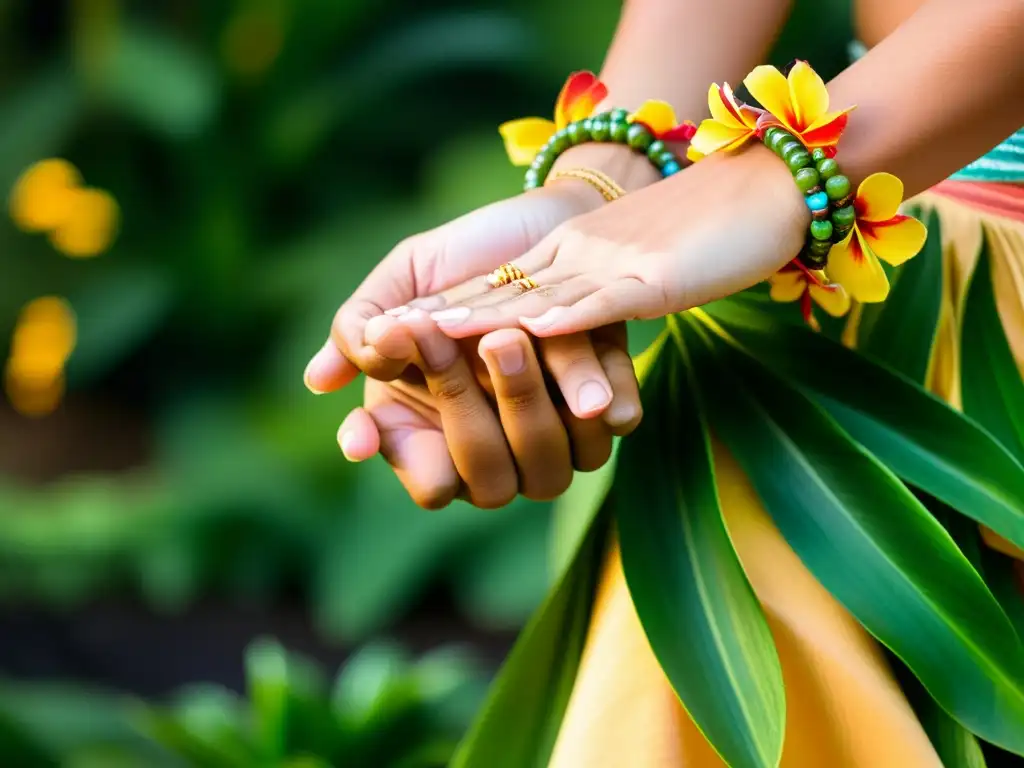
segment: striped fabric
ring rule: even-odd
[[[986,182],[1024,183],[1024,128],[1022,128],[988,153],[951,176],[951,179],[959,181]]]

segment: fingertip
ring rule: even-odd
[[[303,377],[305,385],[313,394],[323,394],[335,391],[350,383],[359,373],[358,369],[337,349],[333,342],[329,341],[311,358],[305,369]]]
[[[572,332],[563,327],[559,327],[560,322],[564,321],[568,308],[559,306],[550,308],[538,317],[520,317],[518,322],[535,336],[547,336]]]
[[[507,328],[490,332],[481,337],[478,347],[478,353],[483,357],[485,352],[492,352],[509,346],[522,344],[528,342],[527,334],[522,330],[515,328]]]
[[[376,424],[365,410],[357,408],[348,415],[339,429],[337,439],[342,452],[346,459],[352,462],[361,462],[373,457],[380,451],[380,436]]]
[[[410,362],[415,353],[415,343],[407,326],[401,323],[398,318],[382,315],[373,318],[367,323],[364,337],[366,345],[370,345],[382,357],[392,360]]]
[[[642,407],[638,401],[625,398],[616,397],[601,417],[611,429],[614,435],[621,437],[631,434],[641,422],[643,414]]]

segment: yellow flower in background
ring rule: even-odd
[[[571,74],[559,94],[555,109],[554,121],[541,118],[524,118],[504,123],[499,127],[510,161],[519,166],[529,165],[542,147],[556,132],[571,123],[589,117],[593,111],[607,96],[607,88],[592,72],[583,71]]]
[[[885,301],[889,291],[889,283],[879,258],[894,266],[899,266],[917,254],[923,246],[927,235],[926,227],[919,220],[897,213],[903,197],[903,182],[889,173],[876,173],[865,179],[859,186],[853,203],[856,217],[852,231],[843,241],[833,246],[830,252],[826,269],[829,278],[843,285],[853,298],[860,302],[871,303]]]
[[[820,330],[820,326],[813,313],[813,304],[816,304],[832,317],[842,317],[849,311],[851,304],[850,297],[841,285],[828,282],[823,272],[808,270],[797,262],[791,262],[770,278],[770,299],[779,302],[789,302],[800,301],[801,312],[807,324],[815,330]]]
[[[8,398],[16,410],[27,416],[45,416],[56,408],[64,392],[66,363],[75,347],[77,332],[75,316],[68,303],[61,298],[49,296],[36,299],[25,306],[18,317],[5,370],[5,382]]]
[[[110,194],[102,190],[83,187],[80,174],[69,162],[59,159],[47,159],[34,164],[19,177],[12,190],[9,207],[12,219],[18,227],[27,232],[46,232],[52,245],[66,256],[74,258],[86,258],[98,255],[109,248],[116,234],[120,215],[117,203]]]
[[[805,61],[796,61],[786,76],[776,68],[768,65],[757,66],[744,80],[744,84],[749,92],[769,114],[762,118],[759,125],[760,130],[772,125],[779,125],[791,133],[810,149],[835,147],[848,121],[848,114],[854,107],[835,112],[829,112],[829,95],[823,80]]]
[[[72,200],[73,214],[50,232],[49,238],[52,245],[68,257],[77,258],[86,258],[95,256],[108,249],[117,231],[119,216],[119,209],[115,200],[109,193],[98,189],[86,188],[75,191]]]
[[[721,150],[732,151],[740,147],[756,135],[757,123],[763,111],[742,104],[736,99],[729,84],[720,85],[712,84],[709,89],[708,102],[712,117],[702,121],[692,139],[691,147],[697,159]]]
[[[81,176],[71,164],[61,159],[47,159],[32,165],[15,182],[9,202],[10,215],[17,226],[25,232],[48,232],[71,217],[75,193],[82,184]]]

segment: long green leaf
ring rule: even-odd
[[[921,385],[925,382],[939,321],[942,299],[943,264],[940,225],[934,210],[928,219],[928,238],[921,253],[901,267],[888,299],[882,306],[865,340],[859,345],[860,351],[898,371]]]
[[[606,518],[601,505],[606,501],[603,483],[599,482],[577,498],[586,506],[573,513],[574,522],[565,531],[557,546],[555,563],[556,586],[523,631],[497,678],[477,719],[455,754],[449,768],[545,768],[549,760],[575,680],[589,622],[591,606],[600,562],[606,542]],[[634,362],[645,403],[649,396],[649,376],[661,354],[668,334],[663,333]]]
[[[775,766],[781,757],[785,718],[785,701],[781,668],[765,617],[741,567],[725,527],[717,493],[706,426],[677,321],[671,320],[675,345],[669,345],[650,383],[651,405],[659,418],[647,418],[622,448],[614,497],[624,573],[639,617],[655,655],[691,717],[726,763],[737,768]]]
[[[962,331],[961,381],[964,411],[987,429],[1020,460],[1024,462],[1024,384],[1007,340],[996,305],[992,281],[989,249],[986,241],[969,288]]]
[[[945,768],[986,768],[986,762],[977,738],[942,709],[901,661],[890,654],[890,663],[907,699]]]
[[[744,348],[751,350],[757,359],[798,386],[810,391],[845,431],[903,479],[995,531],[1019,546],[1024,546],[1024,466],[980,426],[906,378],[810,331],[767,323],[758,313],[736,303],[720,302],[708,308],[712,315]]]
[[[708,393],[713,425],[744,469],[784,537],[819,581],[873,634],[908,665],[936,701],[970,730],[998,745],[1024,755],[1024,647],[990,591],[941,525],[887,468],[847,436],[830,417],[800,392],[733,345],[713,337],[715,365],[702,367],[703,375],[714,376],[703,390]]]
[[[606,538],[606,527],[599,518],[590,527],[571,564],[549,597],[526,626],[501,670],[477,719],[450,762],[450,768],[546,768],[554,745],[575,680],[588,626],[597,573]]]

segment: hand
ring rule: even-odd
[[[305,372],[306,385],[316,393],[332,392],[346,385],[362,371],[372,378],[389,381],[400,375],[415,354],[408,336],[400,332],[386,342],[384,337],[391,332],[383,313],[386,308],[405,307],[419,297],[435,294],[477,276],[474,292],[487,283],[480,276],[530,250],[562,223],[605,205],[600,195],[583,182],[568,179],[539,190],[489,205],[428,232],[413,236],[399,245],[376,267],[350,299],[338,310],[331,328],[331,338],[311,360]],[[658,176],[646,160],[621,146],[592,144],[575,147],[562,155],[555,167],[578,165],[595,167],[608,173],[629,191],[655,182]],[[380,317],[374,331],[375,346],[367,342],[368,323]],[[460,295],[457,290],[450,298],[456,301]]]
[[[786,166],[761,145],[755,145],[735,156],[713,155],[678,175],[567,223],[515,262],[541,286],[524,294],[513,286],[481,290],[479,279],[448,291],[459,298],[435,297],[447,305],[430,315],[448,336],[461,338],[521,324],[537,336],[545,337],[578,332],[629,319],[660,317],[727,296],[769,277],[799,252],[811,218]]]
[[[364,460],[379,452],[387,459],[414,500],[424,508],[441,508],[458,496],[484,508],[502,507],[520,493],[532,499],[550,499],[562,494],[571,481],[574,468],[586,472],[600,467],[610,458],[612,435],[629,433],[641,418],[639,394],[622,324],[594,332],[589,339],[586,333],[544,340],[537,347],[544,365],[558,380],[566,396],[583,403],[590,416],[603,411],[603,418],[579,418],[549,394],[532,341],[521,329],[500,330],[479,340],[479,353],[440,334],[423,311],[410,311],[403,319],[423,357],[415,362],[423,374],[422,383],[403,380],[388,382],[366,379],[364,407],[350,413],[338,433],[343,452],[352,460]],[[472,361],[483,361],[492,386],[498,412],[478,385]]]

